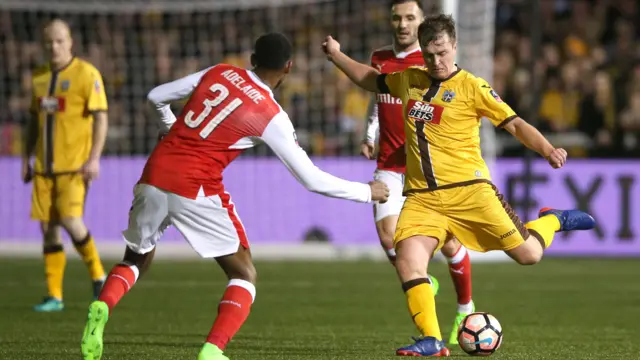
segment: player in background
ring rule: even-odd
[[[97,297],[106,276],[94,240],[82,219],[89,183],[99,175],[101,154],[104,146],[108,127],[107,100],[101,75],[97,69],[87,62],[72,55],[72,40],[68,24],[60,20],[53,20],[44,28],[44,39],[45,51],[49,58],[49,63],[35,70],[32,75],[32,116],[27,125],[21,175],[25,183],[33,181],[33,188],[31,218],[40,222],[43,239],[43,251],[48,295],[34,309],[41,312],[60,311],[64,309],[63,296],[63,281],[66,259],[61,237],[61,227],[68,233],[76,250],[87,266],[92,282],[94,298]],[[31,158],[35,153],[35,165],[31,167]]]
[[[373,161],[376,140],[378,140],[377,168],[374,175],[375,179],[385,182],[390,188],[389,200],[382,204],[374,203],[374,219],[380,242],[392,264],[395,264],[396,255],[393,245],[393,239],[399,214],[406,198],[402,195],[406,160],[404,124],[401,100],[388,94],[376,94],[371,106],[371,111],[367,127],[366,137],[361,146],[361,152],[367,158]],[[391,25],[394,32],[394,44],[374,51],[371,57],[371,66],[383,73],[401,71],[411,66],[424,66],[424,61],[418,40],[418,28],[424,17],[424,11],[419,0],[394,0],[391,10]],[[453,239],[443,245],[441,251],[447,260],[457,297],[457,311],[449,338],[449,343],[457,345],[457,330],[464,317],[476,310],[472,298],[471,264],[468,252],[457,240]],[[436,295],[440,284],[435,277],[429,276]]]
[[[396,269],[406,295],[408,307],[413,321],[423,336],[412,345],[398,349],[396,354],[402,356],[449,356],[450,352],[443,343],[437,318],[433,290],[426,272],[432,255],[454,236],[467,248],[478,251],[503,250],[520,265],[538,264],[557,231],[588,230],[595,226],[595,221],[590,215],[578,210],[541,209],[538,219],[524,225],[492,183],[488,168],[481,155],[479,133],[480,119],[487,116],[495,126],[505,129],[526,146],[544,157],[553,168],[562,168],[568,155],[564,149],[553,147],[541,133],[518,116],[496,93],[486,81],[458,67],[454,60],[457,48],[455,24],[451,16],[439,15],[426,18],[419,28],[418,36],[427,68],[411,67],[403,71],[385,74],[367,65],[358,63],[341,52],[339,43],[328,36],[322,46],[328,58],[356,84],[369,91],[388,94],[400,98],[404,106],[407,164],[404,193],[408,195],[399,218],[393,244],[397,252]]]
[[[81,346],[84,359],[101,359],[103,330],[115,306],[149,267],[158,241],[167,225],[174,225],[198,254],[205,258],[215,258],[230,280],[218,308],[218,315],[199,355],[198,360],[226,360],[223,350],[247,318],[256,295],[256,275],[245,230],[228,193],[224,189],[221,176],[225,168],[244,150],[265,142],[286,166],[297,180],[309,190],[323,195],[365,203],[373,201],[387,201],[388,186],[378,181],[365,184],[343,180],[318,169],[298,145],[292,122],[273,97],[272,90],[279,86],[291,69],[292,47],[287,37],[274,33],[259,37],[251,60],[254,70],[247,70],[225,64],[221,64],[153,89],[147,97],[155,106],[167,134],[154,149],[135,188],[128,229],[123,232],[126,248],[123,262],[112,268],[98,301],[91,303]],[[190,97],[177,121],[168,104]]]

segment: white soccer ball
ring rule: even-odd
[[[463,351],[470,355],[477,356],[488,356],[494,353],[501,345],[503,335],[501,325],[493,315],[487,313],[477,312],[468,315],[462,322],[458,330],[458,342]]]

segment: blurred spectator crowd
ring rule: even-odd
[[[146,103],[146,93],[155,86],[221,62],[250,67],[248,61],[253,39],[266,31],[276,28],[290,36],[295,46],[294,71],[275,94],[297,127],[299,143],[311,154],[329,156],[357,154],[364,131],[370,95],[356,88],[327,62],[319,47],[325,34],[333,34],[341,41],[343,49],[358,60],[366,62],[371,50],[390,43],[388,0],[341,0],[333,2],[231,11],[154,13],[60,14],[72,25],[75,54],[91,62],[102,72],[109,97],[110,128],[106,151],[116,155],[147,154],[153,147],[157,138],[155,120]],[[497,0],[493,88],[525,119],[532,117],[542,131],[560,134],[557,139],[570,141],[564,144],[575,156],[640,157],[640,47],[635,43],[640,33],[638,2],[633,0],[541,0],[542,21],[533,25],[526,0]],[[19,154],[21,147],[21,127],[27,118],[30,101],[30,71],[44,60],[40,43],[42,25],[58,14],[0,10],[0,155]],[[542,31],[541,55],[533,57],[530,44],[531,28]],[[521,155],[521,148],[504,147],[504,155]],[[540,85],[539,97],[531,91],[535,81]],[[252,154],[268,154],[262,146]],[[458,61],[464,69],[467,58]]]

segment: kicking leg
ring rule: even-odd
[[[427,275],[428,264],[439,243],[435,238],[417,235],[407,238],[397,243],[396,248],[397,253],[396,264],[396,270],[407,298],[408,308],[413,321],[424,338],[417,340],[415,344],[397,350],[397,355],[406,356],[449,356],[449,350],[444,346],[437,318],[434,293]]]
[[[525,225],[530,234],[523,244],[513,249],[506,251],[509,256],[521,265],[532,265],[538,263],[543,257],[544,250],[552,244],[556,232],[578,230],[589,230],[595,227],[595,220],[588,214],[579,210],[557,210],[545,208],[539,212],[539,218],[530,222]]]
[[[458,344],[457,331],[463,319],[469,314],[475,312],[475,305],[472,300],[471,264],[468,251],[457,239],[453,238],[442,247],[441,251],[448,261],[450,274],[454,285],[457,296],[457,312],[448,341],[451,344]]]
[[[34,310],[40,312],[45,312],[60,311],[64,309],[63,298],[63,281],[66,264],[66,258],[60,232],[60,225],[56,222],[43,222],[41,224],[41,229],[43,237],[43,253],[47,288],[48,294],[40,304],[34,306]]]
[[[248,317],[256,295],[256,287],[257,273],[252,261],[250,250],[241,246],[235,254],[220,257],[215,259],[228,277],[229,282],[218,307],[218,313],[216,318],[198,358],[200,360],[227,360],[222,352],[233,337],[239,330]]]

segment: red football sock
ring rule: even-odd
[[[119,265],[114,266],[108,276],[99,296],[98,300],[105,302],[109,308],[109,314],[111,314],[112,310],[121,299],[134,285],[139,275],[139,271],[137,267],[132,265],[117,264]]]
[[[218,315],[207,338],[206,342],[216,345],[223,350],[231,339],[239,330],[249,315],[251,306],[255,298],[256,291],[254,285],[248,281],[237,279],[231,279],[218,307]]]
[[[457,301],[459,305],[466,305],[470,303],[472,299],[471,263],[468,252],[464,246],[461,246],[452,258],[448,258],[450,274],[454,283],[455,288],[457,295]]]

